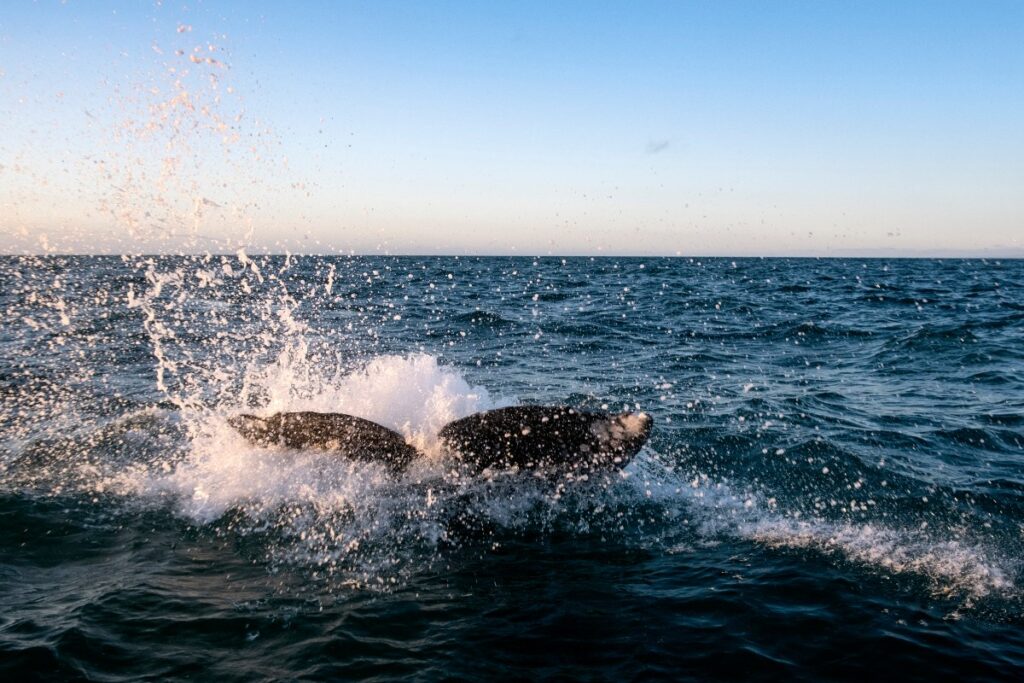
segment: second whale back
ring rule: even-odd
[[[455,452],[461,460],[479,470],[517,467],[532,469],[567,469],[583,473],[597,469],[619,469],[627,465],[648,439],[653,422],[649,415],[642,413],[611,414],[605,411],[583,411],[564,406],[515,406],[478,413],[449,423],[438,433],[442,442]]]

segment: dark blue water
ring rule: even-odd
[[[1024,261],[486,258],[251,258],[242,255],[200,258],[6,258],[0,267],[0,677],[5,680],[562,678],[577,679],[1020,679],[1024,671],[1021,557],[1024,546]],[[460,476],[433,438],[446,420],[519,401],[643,409],[657,420],[650,444],[619,478],[559,487],[524,473]],[[223,421],[239,410],[260,412],[303,409],[347,411],[398,429],[429,455],[404,475],[323,455],[259,449],[244,443]]]

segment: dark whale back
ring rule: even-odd
[[[296,449],[315,449],[332,451],[350,459],[383,463],[394,469],[403,469],[420,453],[406,442],[402,435],[381,425],[365,419],[340,413],[286,412],[263,418],[243,414],[228,419],[229,424],[250,441],[261,446],[275,445]]]
[[[440,431],[439,436],[443,443],[458,454],[461,460],[480,470],[516,467],[545,469],[554,468],[582,472],[598,469],[618,469],[628,464],[648,439],[654,421],[646,413],[628,413],[614,414],[602,411],[582,411],[563,406],[517,406],[483,412],[449,423]]]

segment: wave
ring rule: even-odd
[[[823,519],[814,505],[814,494],[829,496],[824,486],[865,482],[859,457],[824,441],[799,440],[789,446],[787,467],[760,455],[761,441],[749,435],[728,435],[715,426],[690,428],[683,437],[716,444],[690,462],[704,461],[684,477],[673,469],[679,463],[648,448],[622,473],[574,487],[554,485],[520,472],[468,478],[449,468],[435,438],[441,427],[453,419],[514,402],[469,382],[461,373],[428,354],[378,356],[354,367],[312,359],[304,342],[287,344],[270,364],[254,361],[240,368],[239,391],[217,403],[166,409],[151,407],[57,436],[48,433],[29,440],[0,472],[0,485],[9,495],[72,496],[119,505],[165,510],[191,525],[216,528],[259,544],[268,564],[306,567],[349,585],[385,587],[397,585],[435,560],[445,544],[463,544],[483,548],[505,535],[561,529],[577,535],[611,531],[644,546],[673,539],[679,519],[704,539],[729,537],[780,549],[809,550],[883,572],[926,578],[934,595],[971,602],[987,595],[1015,593],[1017,565],[988,540],[972,541],[942,529],[900,526],[898,516],[852,520]],[[344,461],[329,454],[253,447],[227,425],[226,417],[241,410],[263,413],[300,410],[350,413],[397,430],[428,456],[397,478],[374,464]],[[725,476],[725,453],[754,453],[741,477]],[[670,522],[648,523],[649,505],[659,506],[652,516]],[[978,438],[983,434],[955,432],[949,438]],[[831,468],[831,479],[822,484],[821,467]]]
[[[657,473],[644,483],[644,494],[657,496],[664,502],[685,501],[691,514],[696,513],[694,521],[705,535],[727,535],[742,538],[773,548],[812,550],[826,556],[834,556],[884,573],[912,575],[929,580],[933,594],[938,597],[962,599],[967,606],[980,598],[992,595],[1016,596],[1019,560],[1007,556],[984,541],[971,542],[943,532],[900,527],[880,522],[837,522],[811,516],[799,511],[783,511],[774,497],[754,489],[737,489],[728,483],[694,472],[688,479],[674,474]]]
[[[957,539],[937,538],[911,530],[881,527],[869,524],[834,524],[787,519],[761,521],[742,527],[741,533],[759,543],[778,548],[812,549],[828,555],[837,554],[847,560],[896,574],[911,574],[930,579],[934,595],[941,597],[962,597],[970,601],[996,593],[1005,594],[1016,591],[1015,576],[1017,570],[1013,562],[981,544],[969,544]]]

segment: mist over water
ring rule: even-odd
[[[878,657],[923,679],[937,672],[1014,679],[1024,667],[1020,590],[1024,511],[1024,263],[971,261],[473,258],[253,256],[241,251],[228,257],[8,257],[0,260],[0,298],[6,320],[0,335],[0,508],[2,531],[0,644],[6,669],[98,677],[219,675],[231,678],[530,675],[538,671],[573,677],[862,677],[876,671]],[[436,442],[443,424],[479,411],[519,403],[565,403],[576,407],[645,410],[656,419],[651,442],[625,471],[581,482],[554,482],[525,472],[465,473]],[[403,474],[319,452],[254,447],[226,425],[230,415],[300,410],[350,413],[395,429],[426,455]]]

